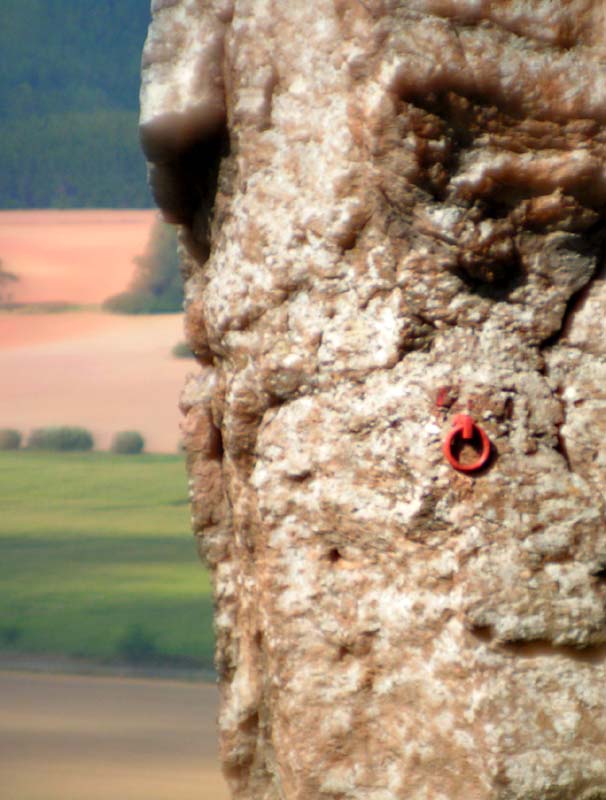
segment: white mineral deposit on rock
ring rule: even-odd
[[[142,140],[158,205],[181,229],[189,339],[201,365],[182,396],[195,534],[214,577],[222,760],[235,800],[606,800],[606,278],[603,265],[606,198],[606,7],[602,0],[300,0],[157,1],[143,59]],[[443,441],[459,413],[471,415],[492,441],[492,459],[483,470],[468,474],[453,469],[442,453]]]

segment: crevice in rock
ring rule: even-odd
[[[509,301],[510,297],[514,291],[524,284],[526,277],[517,252],[515,256],[510,262],[487,262],[483,266],[486,270],[482,273],[471,270],[463,266],[461,259],[457,258],[457,265],[451,272],[462,281],[468,292],[482,298],[495,301]]]
[[[209,457],[223,462],[224,454],[223,436],[220,428],[212,424],[213,439],[211,452],[209,453]]]
[[[563,656],[573,660],[589,664],[600,664],[606,662],[606,643],[602,643],[583,647],[575,647],[568,645],[557,645],[546,639],[538,639],[527,641],[509,641],[501,643],[497,646],[516,658],[529,658]]]
[[[574,472],[566,444],[565,439],[561,431],[561,425],[557,432],[557,443],[555,449],[563,458],[565,462],[568,472]]]
[[[194,140],[182,149],[154,158],[153,147],[151,154],[145,147],[145,138],[142,132],[142,140],[147,156],[151,163],[149,181],[155,201],[162,210],[167,221],[185,226],[189,233],[185,241],[190,249],[195,249],[194,255],[198,259],[207,257],[210,244],[210,226],[219,180],[221,162],[230,155],[230,143],[226,125],[222,124],[213,134]]]
[[[289,480],[296,484],[300,484],[304,483],[309,480],[312,475],[312,470],[306,469],[297,473],[293,473],[288,475]]]
[[[598,255],[596,268],[588,281],[569,297],[558,329],[540,343],[539,347],[540,351],[547,351],[560,343],[561,339],[567,335],[575,315],[583,306],[595,281],[604,275],[604,254],[606,239],[601,226],[591,242],[584,246],[589,250],[594,249]]]
[[[591,283],[590,282],[577,292],[570,297],[567,303],[561,322],[560,327],[540,343],[539,347],[541,351],[546,351],[558,344],[565,332],[569,324],[569,321],[582,297],[588,293]]]
[[[548,639],[512,640],[499,641],[493,625],[479,623],[470,625],[468,630],[476,639],[488,645],[517,658],[530,658],[564,656],[583,663],[600,664],[606,661],[606,642],[602,642],[585,646],[557,645]],[[602,571],[606,574],[606,568]]]

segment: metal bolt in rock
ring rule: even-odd
[[[472,2],[468,0],[312,0],[306,2],[157,0],[143,61],[141,133],[155,196],[167,219],[181,226],[189,339],[201,365],[182,395],[195,533],[214,577],[222,761],[236,800],[603,800],[606,796],[606,286],[603,263],[606,192],[606,10],[601,0],[554,3]],[[470,415],[498,456],[477,473],[453,470],[442,449],[456,415]],[[448,402],[435,396],[446,385]]]

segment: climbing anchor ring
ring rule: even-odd
[[[443,444],[443,452],[449,463],[457,470],[463,472],[474,472],[485,466],[489,459],[491,451],[491,443],[485,431],[475,423],[472,417],[467,414],[458,414],[453,421],[453,427],[449,432]],[[481,447],[478,457],[474,462],[462,464],[454,453],[460,441],[469,442],[479,440]]]

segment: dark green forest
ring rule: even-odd
[[[145,163],[139,147],[137,128],[140,58],[149,20],[150,0],[2,0],[2,21],[0,25],[0,209],[23,208],[149,207],[153,204],[146,183]]]

